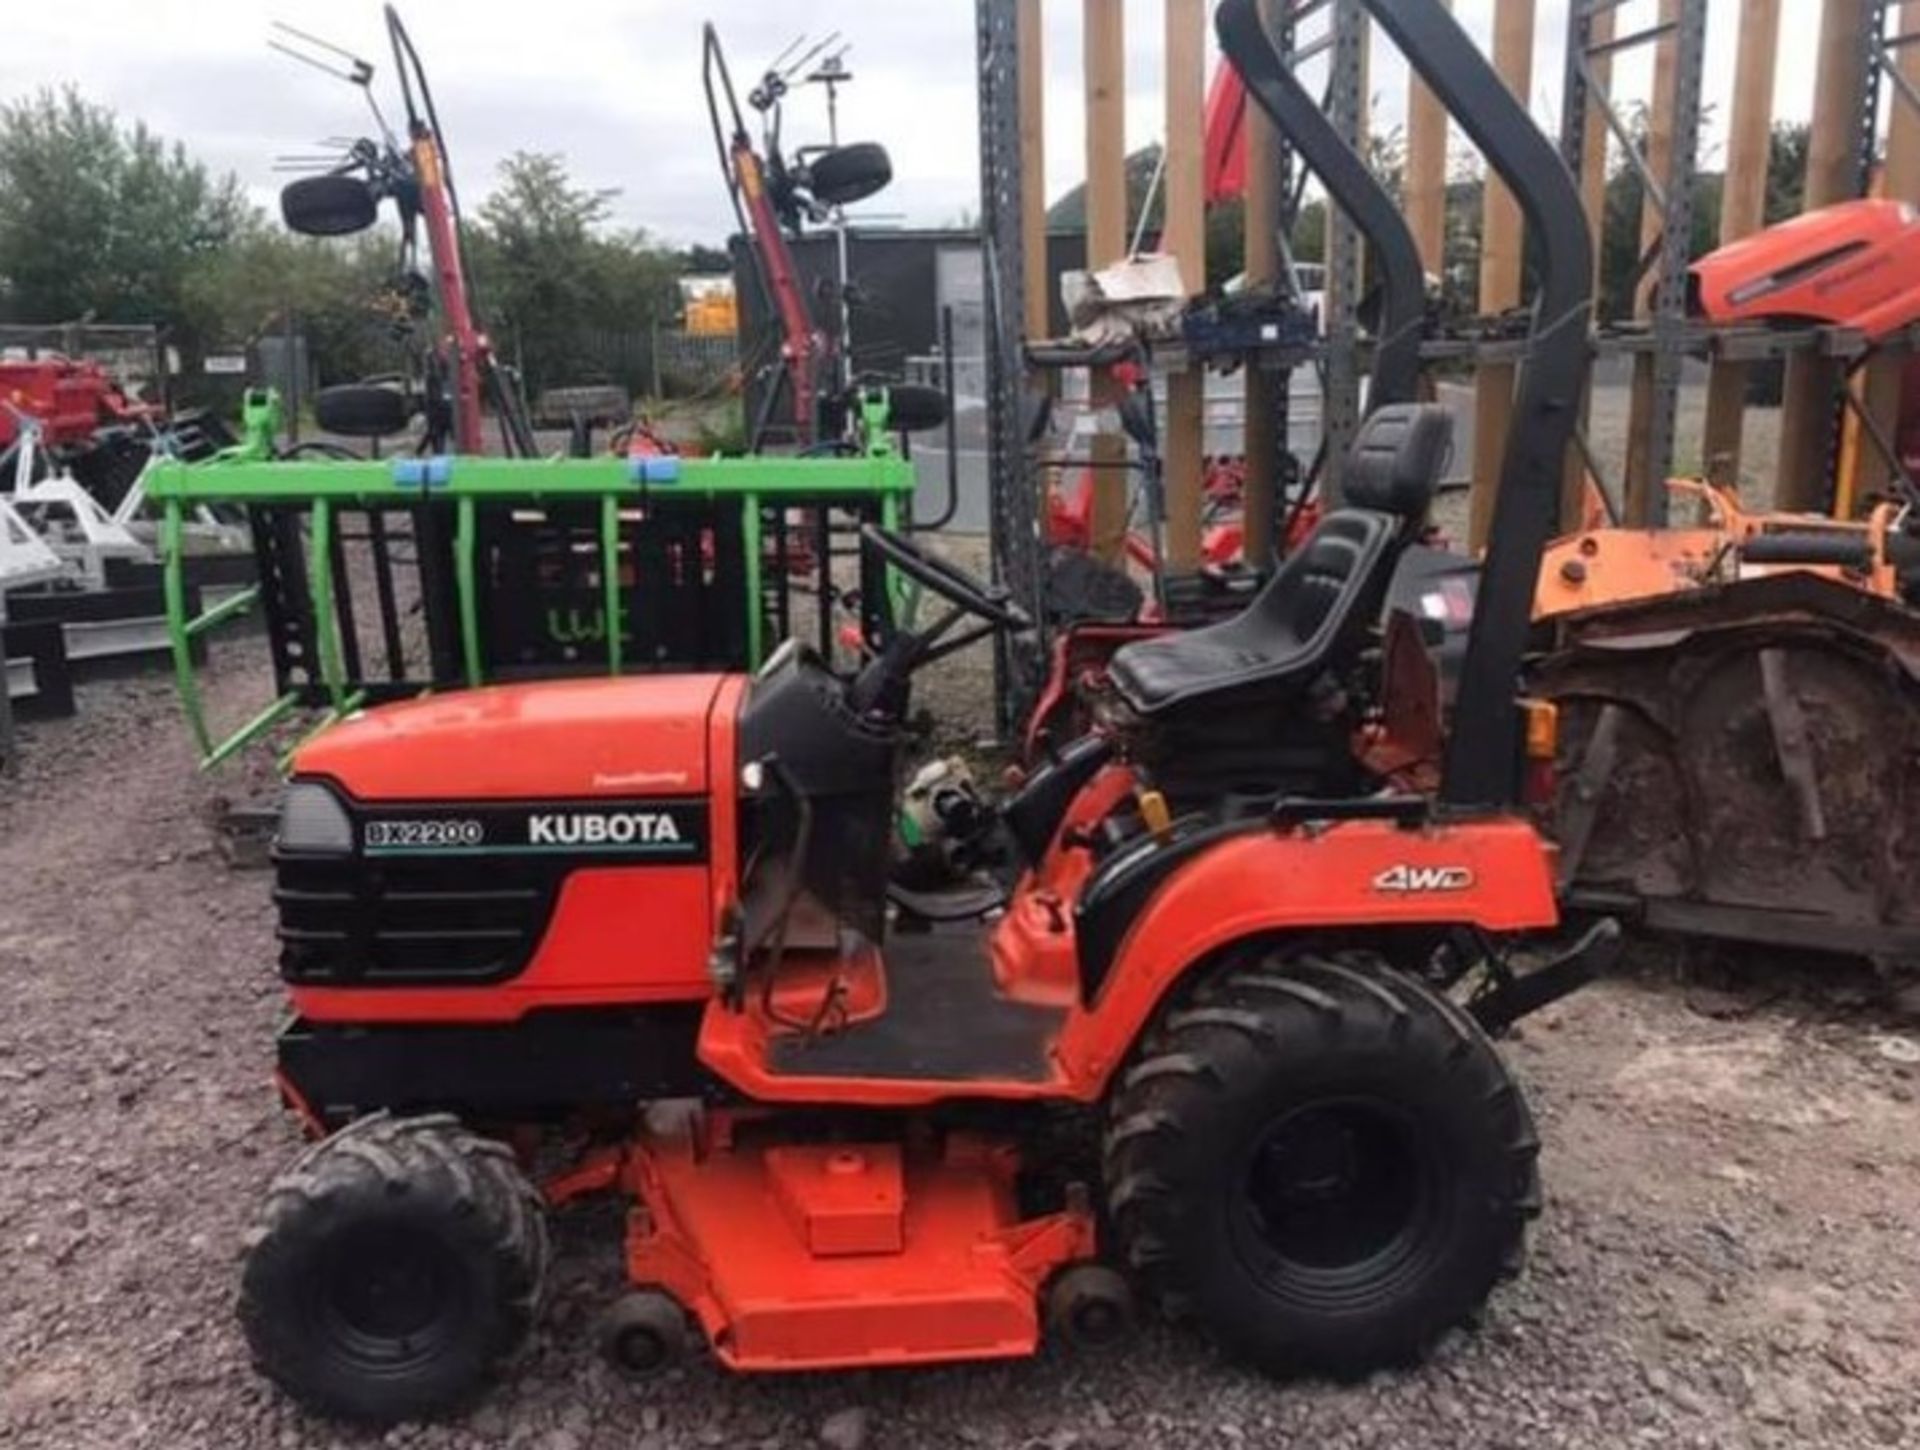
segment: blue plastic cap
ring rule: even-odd
[[[395,458],[392,463],[392,477],[396,486],[429,488],[445,486],[451,481],[452,459],[444,454],[426,457]]]
[[[641,455],[630,457],[628,461],[628,476],[634,483],[649,484],[671,484],[680,480],[680,458],[672,455]]]

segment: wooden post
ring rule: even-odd
[[[1245,394],[1244,445],[1247,472],[1243,496],[1244,560],[1249,567],[1262,571],[1269,565],[1276,520],[1275,486],[1281,446],[1278,429],[1285,378],[1257,367],[1243,369]],[[1250,290],[1271,282],[1279,275],[1280,190],[1278,164],[1282,141],[1261,106],[1248,101],[1243,122],[1246,150],[1243,234],[1245,283]],[[1262,17],[1270,27],[1275,9],[1284,0],[1261,0]]]
[[[1203,291],[1206,283],[1203,164],[1206,0],[1165,0],[1166,128],[1165,208],[1161,250],[1177,259],[1188,295]],[[1197,368],[1169,375],[1164,449],[1167,493],[1167,565],[1172,574],[1197,572],[1201,559],[1202,485],[1204,442],[1204,374]]]
[[[1920,114],[1896,89],[1889,99],[1889,129],[1878,194],[1908,201],[1920,196]],[[1867,414],[1887,440],[1897,439],[1904,378],[1910,354],[1903,349],[1875,356],[1866,366],[1861,393]],[[1892,472],[1871,439],[1861,435],[1857,441],[1854,477],[1840,502],[1841,512],[1853,514],[1890,490]],[[1920,46],[1903,45],[1897,51],[1900,74],[1909,82],[1920,86]],[[1905,0],[1899,8],[1898,33],[1904,35],[1920,32],[1920,0]]]
[[[1448,115],[1445,108],[1412,68],[1409,96],[1404,205],[1407,219],[1420,255],[1423,270],[1431,277],[1444,278],[1446,221]],[[1451,0],[1442,0],[1445,8],[1452,9]]]
[[[1607,150],[1610,132],[1599,106],[1590,103],[1582,120],[1580,192],[1592,244],[1594,296],[1598,298],[1604,273],[1604,247]],[[1586,519],[1588,469],[1580,450],[1570,448],[1563,482],[1561,512],[1562,528],[1570,532],[1582,528]],[[1593,14],[1588,35],[1592,46],[1604,46],[1615,37],[1617,11],[1611,8]],[[1612,54],[1605,51],[1589,58],[1595,84],[1604,91],[1611,85]],[[1582,387],[1580,427],[1585,431],[1591,412],[1591,378]]]
[[[1653,521],[1655,504],[1666,481],[1654,475],[1654,461],[1648,457],[1653,418],[1656,359],[1651,352],[1641,352],[1633,357],[1624,481],[1623,512],[1626,523],[1642,527]],[[1649,172],[1664,186],[1672,173],[1675,75],[1678,46],[1671,32],[1655,42],[1651,103],[1649,107],[1646,160]],[[1639,238],[1640,255],[1647,256],[1664,243],[1665,219],[1658,202],[1650,190],[1643,197]],[[1659,284],[1657,263],[1634,295],[1633,316],[1644,322],[1652,318]],[[1658,23],[1676,27],[1680,19],[1680,0],[1659,0]],[[1687,246],[1687,238],[1671,239],[1671,245]]]
[[[1857,120],[1862,108],[1866,74],[1858,38],[1861,10],[1859,0],[1823,0],[1804,202],[1805,211],[1852,198],[1857,194]],[[1777,506],[1790,511],[1824,511],[1828,508],[1827,474],[1841,371],[1837,360],[1798,352],[1788,360],[1782,412],[1779,472],[1775,493]]]
[[[1023,282],[1026,336],[1031,340],[1045,339],[1051,333],[1047,238],[1044,128],[1045,114],[1045,84],[1043,0],[1020,0],[1017,16],[1018,82],[1022,190],[1021,219],[1024,260]]]
[[[1780,23],[1780,0],[1745,0],[1741,8],[1719,241],[1724,246],[1747,236],[1763,226],[1773,111],[1774,79]],[[1749,369],[1745,363],[1715,358],[1710,373],[1703,438],[1703,470],[1711,480],[1736,489],[1739,483],[1742,434]]]
[[[1469,545],[1476,552],[1485,546],[1496,504],[1501,461],[1509,428],[1516,370],[1512,362],[1481,363],[1476,380],[1473,484],[1470,498]],[[1521,300],[1524,239],[1522,217],[1515,197],[1490,169],[1485,178],[1479,306],[1482,313],[1495,314],[1516,307]],[[1530,91],[1534,32],[1535,0],[1495,0],[1493,62],[1504,83],[1524,103]]]
[[[1125,178],[1124,72],[1125,68],[1124,6],[1114,0],[1083,0],[1083,49],[1086,125],[1086,225],[1088,270],[1097,270],[1123,258],[1126,249],[1127,205]],[[1117,432],[1103,431],[1092,440],[1092,544],[1096,556],[1111,563],[1122,557],[1127,524],[1126,440]],[[1098,408],[1113,403],[1112,387],[1102,378],[1095,378],[1091,400]]]

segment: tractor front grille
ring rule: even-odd
[[[274,901],[277,908],[281,974],[287,982],[304,985],[365,986],[498,982],[516,975],[528,964],[547,923],[564,869],[551,862],[489,862],[485,873],[475,873],[472,861],[342,858],[276,852]]]

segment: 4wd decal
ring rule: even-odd
[[[360,822],[360,845],[367,856],[500,855],[612,856],[678,863],[701,862],[707,858],[708,819],[705,801],[681,799],[575,801],[365,809]]]
[[[1372,890],[1400,894],[1454,892],[1469,889],[1475,882],[1473,870],[1464,866],[1422,866],[1399,864],[1379,872],[1372,880]]]

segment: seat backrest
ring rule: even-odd
[[[1439,404],[1387,404],[1373,411],[1361,424],[1349,449],[1342,478],[1341,507],[1392,513],[1409,526],[1424,522],[1452,452],[1453,420],[1451,412]]]
[[[1285,628],[1295,639],[1311,640],[1333,611],[1346,603],[1344,597],[1362,582],[1355,577],[1368,569],[1386,541],[1379,536],[1389,531],[1354,511],[1338,510],[1324,518],[1283,569],[1286,584],[1264,590],[1258,603],[1270,621]]]
[[[1417,537],[1452,451],[1452,414],[1435,404],[1395,404],[1378,408],[1362,422],[1348,454],[1341,506],[1328,512],[1248,610],[1301,641],[1316,641],[1315,657],[1330,658],[1345,653],[1352,641],[1375,626],[1400,549]]]
[[[1327,512],[1241,614],[1197,630],[1129,644],[1115,654],[1108,675],[1132,709],[1144,715],[1159,714],[1195,699],[1217,698],[1223,691],[1296,688],[1350,657],[1379,622],[1387,589],[1403,547],[1417,538],[1451,448],[1451,414],[1434,405],[1395,405],[1379,408],[1362,424],[1348,459],[1342,506]]]

